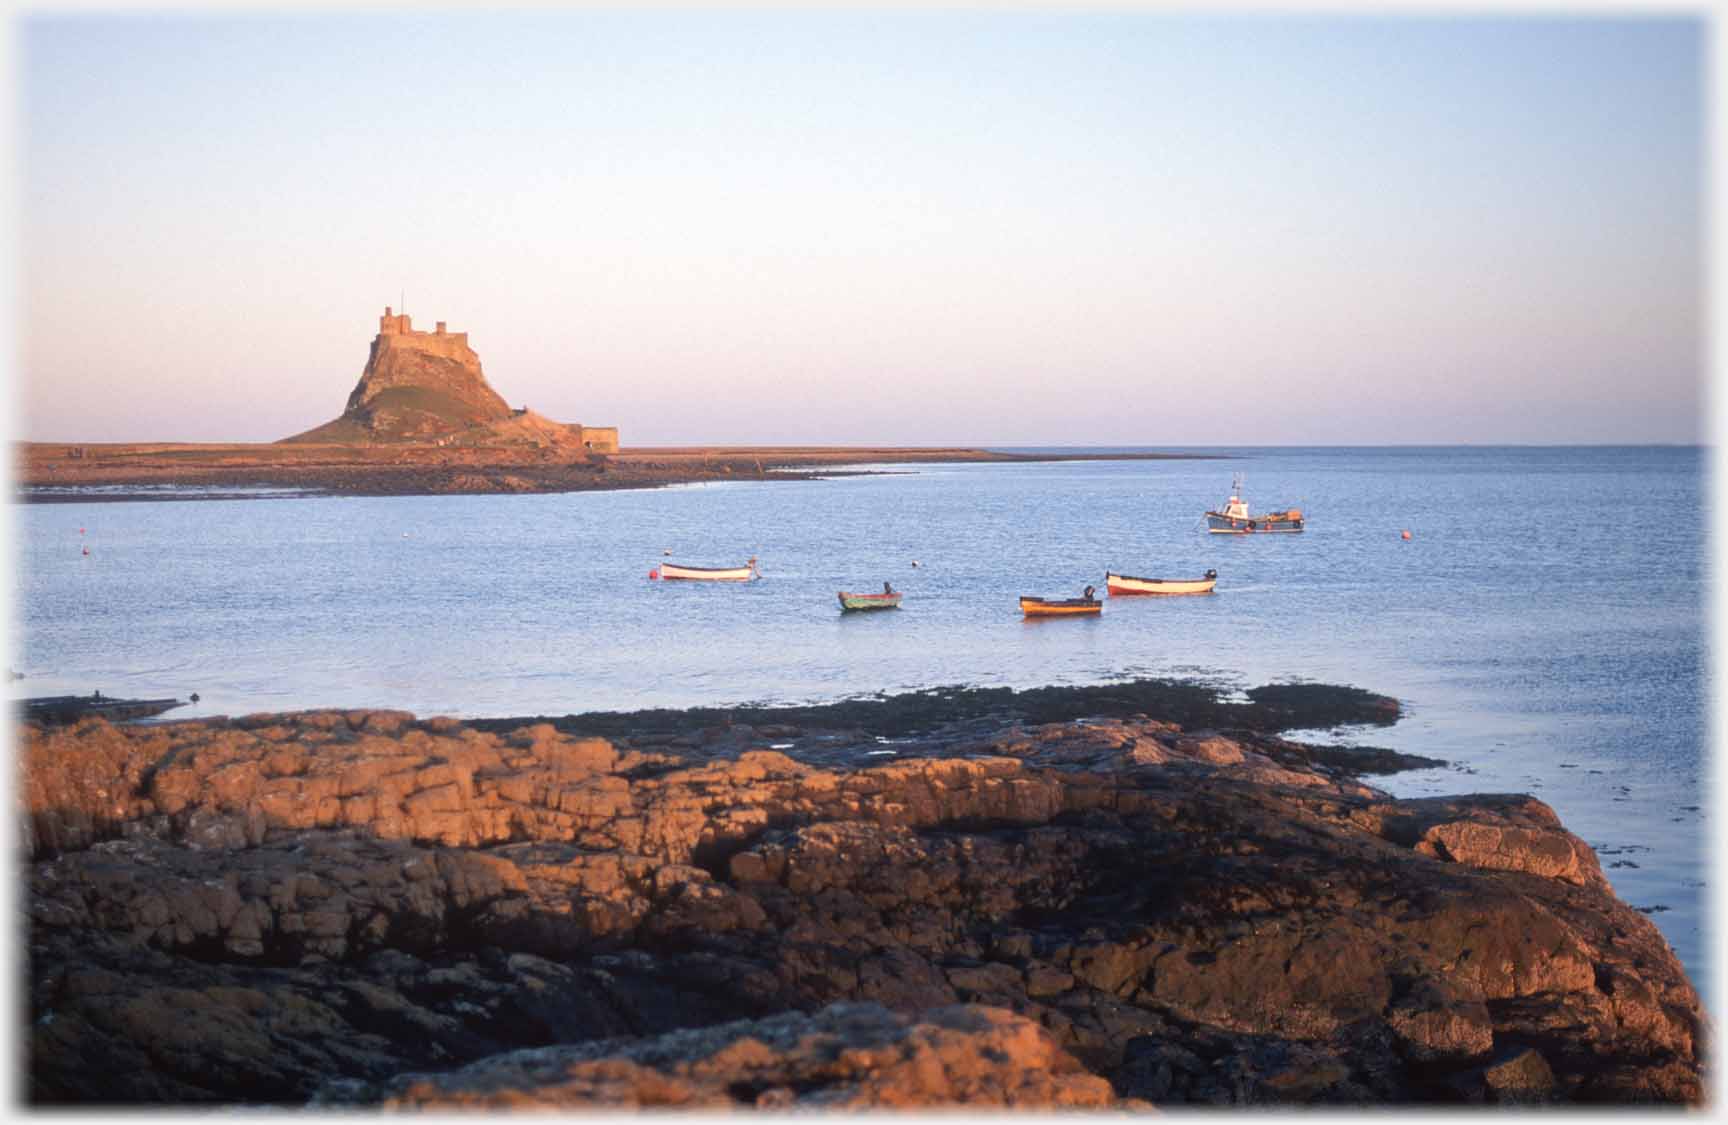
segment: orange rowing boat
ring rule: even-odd
[[[1031,596],[1020,596],[1019,602],[1022,613],[1027,616],[1095,615],[1101,613],[1102,602],[1092,596],[1094,588],[1088,585],[1082,598],[1050,599]]]

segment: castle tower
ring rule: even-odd
[[[379,331],[381,335],[409,334],[412,330],[410,317],[406,313],[398,315],[393,314],[393,308],[387,305],[381,318]]]

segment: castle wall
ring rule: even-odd
[[[410,346],[425,351],[454,358],[468,347],[466,333],[448,333],[445,321],[437,321],[433,332],[413,330],[409,314],[395,314],[391,306],[387,306],[380,318],[379,337],[390,339],[394,344]]]
[[[617,427],[594,427],[580,426],[581,439],[591,453],[615,453],[619,452],[618,433]]]
[[[423,332],[404,333],[380,333],[376,341],[380,348],[397,348],[417,351],[454,359],[467,359],[473,355],[468,343],[467,332],[442,334]]]

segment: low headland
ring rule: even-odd
[[[27,1101],[35,1105],[191,1104],[600,1109],[1701,1102],[1704,1019],[1697,994],[1652,922],[1614,897],[1593,853],[1540,802],[1519,794],[1395,800],[1364,779],[1435,762],[1373,750],[1312,746],[1288,735],[1319,728],[1369,729],[1398,721],[1398,702],[1356,688],[1273,684],[1238,695],[1191,682],[1140,681],[1089,687],[942,690],[800,708],[749,707],[464,721],[385,711],[318,711],[144,724],[24,725],[20,741],[29,953]]]
[[[601,454],[552,445],[447,445],[404,443],[294,443],[25,443],[16,447],[17,499],[40,503],[136,500],[236,499],[261,494],[378,496],[399,495],[549,493],[661,487],[676,484],[746,480],[808,480],[859,472],[846,466],[921,463],[1203,459],[1215,455],[1178,453],[1016,453],[974,448],[764,446],[642,447]]]
[[[36,502],[246,498],[261,495],[386,495],[546,493],[659,487],[674,484],[742,480],[807,480],[866,464],[1176,458],[1203,455],[1175,454],[1017,453],[975,448],[768,446],[622,447],[617,427],[554,421],[524,406],[513,408],[489,382],[466,332],[451,332],[442,320],[430,331],[415,329],[410,316],[385,307],[363,368],[338,417],[272,443],[26,443],[14,451],[19,499]]]

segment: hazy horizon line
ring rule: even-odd
[[[1346,443],[1324,442],[1186,443],[1182,444],[1106,442],[1036,444],[986,441],[835,443],[785,440],[733,442],[722,441],[621,443],[620,450],[699,449],[936,450],[960,449],[1003,452],[1031,450],[1093,450],[1170,451],[1260,449],[1419,449],[1468,448],[1499,449],[1532,448],[1714,448],[1715,441],[1573,441],[1527,442],[1483,441]],[[112,440],[13,438],[12,446],[68,445],[99,446],[185,445],[190,446],[272,445],[287,444],[286,439],[259,440],[195,441],[167,438]],[[364,443],[322,442],[303,444],[334,445],[352,444],[366,448],[416,445],[390,442]]]

